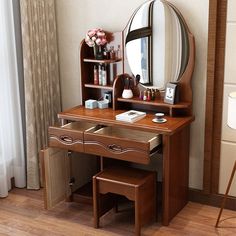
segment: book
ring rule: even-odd
[[[144,112],[133,110],[129,110],[129,111],[116,115],[116,120],[128,122],[131,122],[132,123],[141,119],[146,116],[146,112]]]

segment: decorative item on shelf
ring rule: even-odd
[[[97,105],[97,100],[91,99],[87,100],[85,102],[85,108],[92,109],[93,109],[97,108],[98,104]]]
[[[122,93],[122,98],[128,99],[133,97],[133,93],[131,87],[131,79],[133,78],[129,77],[126,77],[124,80],[124,89]]]
[[[155,117],[152,121],[155,123],[164,123],[168,120],[164,118],[164,113],[157,113],[156,112]]]
[[[114,49],[114,46],[111,46],[109,51],[109,55],[110,59],[114,60],[115,58],[116,60],[116,53]]]
[[[228,99],[228,116],[227,123],[229,127],[236,130],[236,92],[233,92],[229,94]],[[226,201],[230,190],[231,186],[236,170],[236,159],[235,159],[233,168],[227,185],[226,191],[224,195],[223,202],[222,200],[221,208],[219,212],[215,227],[218,227],[218,225],[220,221],[221,215],[225,206]]]
[[[99,109],[103,109],[108,108],[109,104],[109,100],[105,99],[101,100],[99,100],[98,103],[98,107]]]
[[[95,59],[103,59],[103,46],[107,43],[106,34],[102,29],[97,28],[95,29],[89,30],[86,35],[85,40],[85,41],[89,47],[93,47],[94,55]]]
[[[174,104],[178,102],[179,98],[178,84],[176,83],[167,83],[165,92],[164,101],[165,102],[170,104]]]

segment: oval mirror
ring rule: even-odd
[[[150,0],[141,5],[133,14],[125,30],[125,49],[126,55],[131,72],[135,76],[140,75],[140,83],[146,86],[152,86],[160,90],[164,90],[167,82],[178,82],[185,71],[189,58],[189,49],[188,30],[183,18],[177,10],[168,2],[159,0]]]

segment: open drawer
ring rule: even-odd
[[[89,130],[84,133],[84,151],[87,153],[99,155],[112,158],[144,164],[148,164],[150,160],[150,152],[161,144],[161,135],[156,134],[148,132],[133,130],[124,128],[110,127],[104,127],[97,130]]]
[[[62,148],[64,149],[71,150],[79,152],[83,152],[84,151],[83,144],[83,135],[85,131],[95,131],[96,129],[96,124],[91,123],[82,121],[78,122],[72,122],[60,127],[49,127],[49,146],[52,147]]]

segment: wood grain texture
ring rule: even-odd
[[[115,116],[128,110],[123,110],[101,109],[87,109],[82,106],[78,106],[73,108],[72,108],[58,114],[58,117],[62,119],[78,121],[80,120],[84,120],[92,122],[99,122],[100,124],[107,125],[117,126],[125,128],[129,128],[138,130],[142,130],[150,132],[159,133],[171,134],[177,131],[190,124],[194,120],[194,116],[180,117],[171,117],[167,116],[167,122],[165,123],[159,124],[152,122],[154,115],[153,113],[147,114],[146,117],[134,123],[130,123],[126,122],[116,121]]]
[[[119,213],[115,213],[111,210],[101,219],[100,223],[101,229],[93,229],[93,215],[92,206],[79,204],[72,202],[63,202],[59,204],[51,210],[45,212],[43,201],[43,190],[37,191],[22,189],[13,189],[10,193],[8,198],[0,199],[0,235],[17,236],[86,236],[113,236],[124,235],[129,236],[133,235],[133,212],[126,209]],[[161,221],[142,227],[142,232],[144,236],[171,235],[179,236],[188,235],[194,236],[217,235],[236,235],[236,226],[235,211],[223,210],[222,219],[231,218],[220,223],[221,228],[215,229],[214,225],[220,208],[212,207],[196,203],[189,202],[186,206],[172,221],[168,227],[159,225]]]
[[[206,103],[206,110],[205,133],[204,168],[204,182],[203,184],[205,193],[218,193],[219,175],[220,147],[221,133],[222,111],[223,94],[224,72],[225,43],[226,31],[226,22],[227,4],[227,0],[210,0],[209,5],[209,10],[208,55],[207,78]]]

